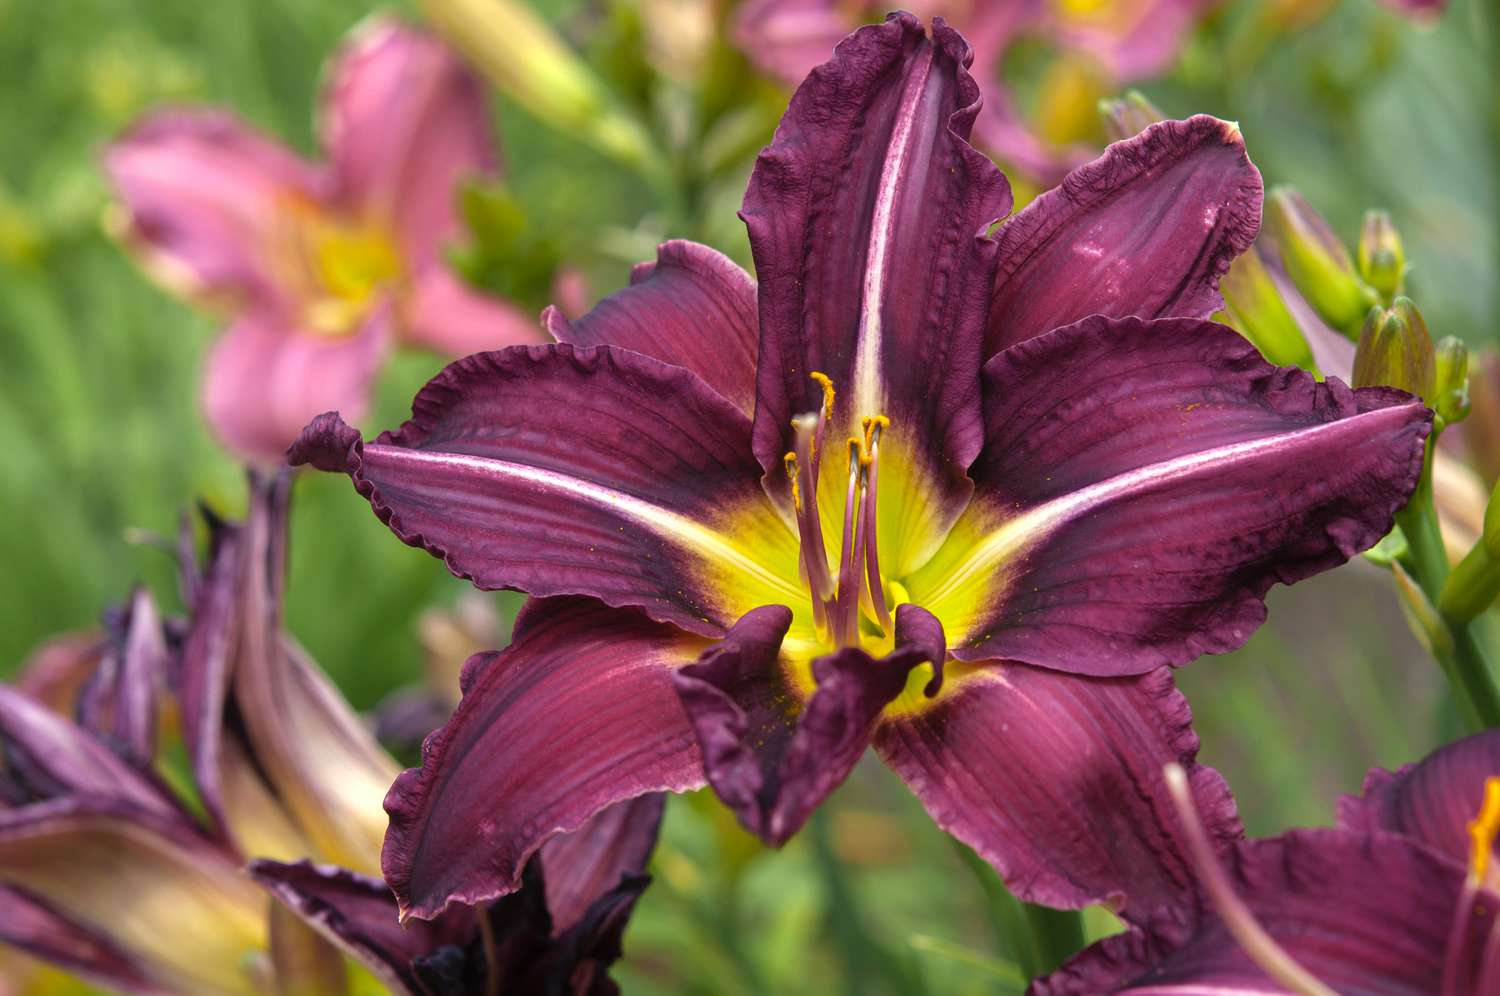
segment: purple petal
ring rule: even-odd
[[[112,644],[100,661],[97,671],[80,698],[78,710],[83,725],[106,738],[122,755],[138,767],[149,767],[155,755],[158,699],[166,685],[168,665],[167,638],[153,600],[145,589],[137,587],[122,618],[110,624]]]
[[[302,427],[318,413],[336,408],[355,420],[364,416],[376,371],[390,346],[390,315],[381,308],[354,335],[331,337],[296,328],[271,313],[246,314],[236,321],[215,344],[207,359],[202,390],[203,411],[218,439],[241,456],[264,467],[281,465],[287,446],[297,439]]]
[[[1342,563],[1383,537],[1416,485],[1431,414],[1412,396],[1386,389],[1352,391],[1335,379],[1320,385],[1305,371],[1270,366],[1244,338],[1221,326],[1195,320],[1091,319],[1002,352],[986,367],[987,439],[985,452],[971,469],[980,494],[942,552],[907,584],[913,598],[944,620],[959,659],[1013,659],[1088,675],[1136,673],[1239,647],[1265,618],[1264,594],[1274,582],[1291,583]]]
[[[323,935],[375,974],[386,985],[397,992],[422,993],[410,962],[445,945],[468,943],[477,928],[473,908],[456,907],[436,921],[400,922],[395,897],[383,881],[338,867],[317,865],[307,861],[290,864],[256,860],[249,867],[251,877]]]
[[[426,268],[415,284],[411,297],[404,302],[402,329],[406,341],[448,357],[457,357],[518,344],[540,343],[544,338],[540,322],[515,305],[471,288],[440,263]]]
[[[755,453],[771,479],[783,482],[789,418],[821,408],[823,393],[809,373],[824,372],[837,388],[831,438],[858,435],[861,417],[885,414],[893,420],[889,438],[907,455],[915,472],[926,476],[926,507],[934,536],[960,512],[972,488],[962,472],[977,452],[979,348],[996,247],[985,230],[1011,208],[1009,187],[1000,171],[966,141],[981,99],[967,68],[973,54],[960,36],[937,19],[930,42],[919,20],[900,13],[851,35],[798,89],[770,147],[758,159],[743,207],[759,279],[761,328],[754,435]]]
[[[328,182],[318,170],[228,113],[214,110],[181,110],[154,113],[141,121],[105,151],[104,166],[121,204],[120,234],[128,245],[142,253],[145,265],[167,285],[183,293],[215,296],[272,306],[284,303],[284,289],[278,285],[270,257],[272,233],[289,200],[324,202]]]
[[[804,705],[779,657],[782,640],[791,622],[791,611],[780,605],[757,608],[735,624],[721,643],[708,650],[697,663],[676,672],[673,679],[701,746],[707,778],[721,799],[753,834],[778,847],[801,828],[818,804],[844,780],[870,744],[881,711],[904,691],[911,668],[923,662],[942,662],[945,650],[941,626],[925,611],[909,603],[897,608],[896,650],[879,661],[857,648],[844,648],[812,662],[816,688]]]
[[[738,265],[712,248],[677,239],[659,245],[656,263],[642,263],[632,270],[630,287],[605,299],[584,317],[569,322],[557,309],[550,309],[543,318],[557,341],[583,346],[606,345],[624,347],[692,371],[748,416],[753,414],[758,330],[756,284]]]
[[[22,890],[88,934],[105,938],[162,989],[174,992],[252,993],[256,991],[246,967],[267,946],[265,895],[242,875],[236,861],[195,832],[183,818],[159,815],[106,799],[80,796],[0,812],[0,884]]]
[[[1128,679],[1086,679],[1022,665],[989,663],[959,670],[936,702],[882,723],[875,748],[922,801],[938,825],[974,848],[999,871],[1014,893],[1031,902],[1073,909],[1103,901],[1138,923],[1192,894],[1195,880],[1161,769],[1168,762],[1183,764],[1212,837],[1226,845],[1242,833],[1229,790],[1215,770],[1194,763],[1199,741],[1191,728],[1191,712],[1165,669]]]
[[[450,902],[478,903],[516,890],[524,864],[551,836],[576,830],[607,806],[650,792],[683,791],[702,785],[701,764],[691,729],[671,685],[672,668],[697,658],[703,642],[631,610],[611,610],[588,598],[532,601],[518,620],[513,644],[501,653],[475,656],[465,668],[463,700],[450,722],[425,742],[422,767],[404,772],[392,787],[385,804],[392,818],[383,857],[384,873],[408,915],[432,919]]]
[[[1398,837],[1331,830],[1297,830],[1278,838],[1245,842],[1229,854],[1228,868],[1237,892],[1263,927],[1300,965],[1337,992],[1351,996],[1422,996],[1443,991],[1444,951],[1462,885],[1462,871]],[[1037,996],[1110,992],[1163,993],[1167,992],[1268,993],[1282,990],[1250,960],[1217,917],[1208,913],[1193,932],[1170,943],[1134,932],[1112,937],[1086,950],[1058,973],[1035,984]]]
[[[693,374],[626,349],[556,345],[478,354],[451,365],[416,396],[413,420],[368,444],[334,416],[311,424],[290,454],[291,461],[346,472],[399,539],[443,558],[450,571],[482,588],[513,587],[536,595],[585,594],[617,606],[639,606],[654,618],[711,637],[753,605],[804,598],[793,535],[767,503],[749,447],[749,420]],[[767,562],[785,564],[786,577],[760,565]]]
[[[1472,843],[1466,825],[1479,814],[1485,795],[1485,780],[1500,776],[1500,730],[1487,730],[1442,747],[1417,763],[1392,772],[1377,768],[1367,773],[1362,796],[1344,796],[1338,802],[1339,825],[1364,832],[1382,830],[1399,834],[1428,846],[1464,867],[1469,863]]]
[[[797,86],[809,72],[827,60],[834,47],[851,31],[853,20],[837,0],[748,0],[736,9],[731,28],[732,40],[751,60],[761,72],[774,77],[788,86]]]
[[[153,993],[159,990],[146,973],[106,937],[83,929],[24,891],[0,887],[0,904],[6,912],[0,919],[0,941],[73,974],[114,990],[136,993]],[[16,992],[31,992],[23,988]]]
[[[377,15],[357,28],[335,58],[329,84],[322,100],[322,134],[348,210],[370,214],[393,225],[409,266],[421,268],[437,260],[442,243],[460,230],[457,208],[458,186],[467,179],[495,174],[496,163],[483,86],[441,42],[394,17]]]
[[[164,815],[176,816],[177,810],[160,785],[149,775],[118,756],[94,736],[9,686],[0,685],[0,743],[6,748],[7,764],[15,768],[23,784],[44,795],[97,795]]]
[[[544,845],[539,856],[545,871],[546,898],[555,934],[561,934],[584,920],[591,906],[614,890],[624,877],[643,875],[657,839],[666,797],[660,794],[649,794],[618,803],[600,812],[576,831],[553,838]]]
[[[1251,246],[1260,226],[1262,178],[1247,156],[1242,137],[1234,126],[1202,114],[1186,121],[1160,121],[1132,139],[1111,145],[1099,159],[1080,167],[1004,225],[999,232],[999,265],[984,346],[985,356],[1095,313],[1115,317],[1208,317],[1223,305],[1216,285],[1234,257]]]
[[[1058,14],[1054,28],[1060,45],[1092,55],[1116,83],[1126,83],[1161,75],[1172,67],[1196,21],[1221,0],[1140,0],[1134,3],[1109,5],[1103,8],[1101,14]]]

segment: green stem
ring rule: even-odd
[[[853,996],[873,991],[885,990],[917,994],[922,992],[921,979],[882,945],[869,930],[856,896],[849,885],[844,868],[833,848],[826,809],[821,809],[813,815],[810,827],[816,861],[828,895],[830,924],[846,970],[846,991]]]
[[[991,918],[1001,948],[1021,969],[1030,980],[1052,971],[1082,948],[1084,939],[1081,915],[1076,911],[1050,909],[1023,902],[1009,892],[989,864],[968,847],[955,841],[955,850],[974,875],[984,892]]]
[[[1481,644],[1475,638],[1469,622],[1445,619],[1453,639],[1451,652],[1442,647],[1434,650],[1471,727],[1484,728],[1500,726],[1500,693],[1495,686],[1492,667]],[[1429,441],[1428,467],[1424,469],[1422,481],[1408,506],[1397,517],[1407,541],[1413,578],[1432,603],[1437,605],[1450,571],[1433,502],[1430,467],[1432,442]]]

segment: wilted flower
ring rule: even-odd
[[[309,417],[335,405],[357,417],[365,408],[372,380],[388,350],[401,341],[454,356],[538,338],[534,323],[516,308],[468,289],[443,263],[442,248],[459,230],[456,203],[459,183],[495,171],[493,148],[481,86],[440,43],[392,18],[377,18],[356,29],[332,64],[318,123],[329,163],[311,164],[223,110],[164,110],[149,115],[109,148],[104,163],[121,202],[109,215],[112,228],[154,274],[175,291],[229,310],[233,322],[208,359],[202,398],[211,425],[225,443],[253,460],[275,463]]]
[[[9,686],[0,686],[0,890],[10,911],[0,921],[0,939],[87,977],[127,990],[220,993],[321,990],[318,979],[344,977],[339,947],[384,977],[398,993],[458,992],[413,981],[430,968],[441,977],[470,944],[481,947],[481,915],[521,941],[474,971],[520,973],[550,965],[546,993],[608,991],[572,987],[574,973],[605,986],[604,967],[618,955],[618,932],[646,881],[641,873],[656,836],[661,798],[649,797],[602,813],[579,833],[553,840],[530,874],[538,884],[503,910],[458,909],[423,930],[401,931],[394,896],[375,876],[385,822],[379,803],[397,770],[325,677],[280,627],[288,475],[252,478],[249,516],[238,526],[210,517],[210,555],[204,568],[183,564],[190,620],[164,628],[148,595],[139,590],[96,650],[97,668],[76,699],[76,724]],[[173,767],[157,755],[158,727],[181,725],[192,789],[174,793]]]
[[[1257,232],[1261,186],[1237,129],[1210,117],[1160,123],[1073,174],[989,236],[1012,202],[1003,175],[965,141],[979,106],[967,44],[950,28],[902,14],[853,34],[799,89],[753,176],[743,209],[761,284],[713,250],[673,241],[619,293],[576,322],[547,316],[559,344],[474,355],[449,367],[415,398],[413,420],[369,443],[332,413],[311,424],[289,458],[348,474],[383,522],[481,587],[529,591],[510,649],[466,670],[462,705],[391,791],[384,869],[406,912],[421,917],[516,889],[527,854],[609,804],[646,792],[712,785],[747,827],[774,844],[788,839],[872,743],[946,829],[977,848],[1024,898],[1062,907],[1110,900],[1130,919],[1147,919],[1187,868],[1153,859],[1172,830],[1160,764],[1191,761],[1197,743],[1166,666],[1241,645],[1265,616],[1264,591],[1334,566],[1382,537],[1417,481],[1430,415],[1412,397],[1386,389],[1356,391],[1266,363],[1233,331],[1200,319],[1218,309],[1217,278]],[[1192,778],[1223,837],[1238,832],[1216,774],[1198,767]]]
[[[1192,25],[1217,4],[1217,0],[1109,0],[1084,2],[1045,0],[922,0],[902,5],[923,17],[941,16],[964,34],[978,53],[973,73],[986,99],[972,127],[978,143],[1030,177],[1049,183],[1093,156],[1092,143],[1080,143],[1075,117],[1092,118],[1096,101],[1124,84],[1155,76],[1169,69]],[[733,33],[739,45],[763,71],[793,85],[798,84],[854,26],[882,16],[891,5],[867,0],[746,0],[735,14]],[[1061,55],[1045,82],[1057,106],[1051,127],[1032,127],[1001,80],[1003,61],[1014,43],[1028,37],[1044,37]]]
[[[1500,828],[1500,731],[1490,730],[1453,743],[1394,773],[1376,768],[1368,774],[1362,796],[1341,798],[1337,829],[1295,830],[1275,838],[1244,841],[1231,848],[1221,869],[1213,857],[1199,861],[1203,885],[1145,931],[1135,930],[1099,942],[1033,989],[1040,996],[1117,992],[1212,991],[1218,993],[1266,993],[1287,985],[1285,972],[1302,973],[1298,992],[1478,995],[1500,992],[1500,867],[1496,864],[1495,841]]]

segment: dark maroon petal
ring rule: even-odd
[[[1294,960],[1329,987],[1346,996],[1423,996],[1443,991],[1444,951],[1462,887],[1463,872],[1424,849],[1392,835],[1351,833],[1339,830],[1297,830],[1278,838],[1245,842],[1229,854],[1228,868],[1237,892],[1260,923]],[[1037,996],[1109,992],[1172,993],[1266,993],[1283,991],[1251,961],[1217,917],[1209,913],[1192,933],[1166,946],[1142,935],[1118,935],[1090,948],[1056,974],[1035,985]],[[1493,909],[1483,917],[1493,923]]]
[[[940,624],[922,609],[906,603],[896,610],[896,650],[879,661],[858,648],[844,648],[812,662],[816,688],[804,705],[779,657],[782,640],[791,622],[791,611],[782,606],[763,606],[746,615],[729,632],[724,641],[672,676],[699,742],[709,783],[749,830],[773,846],[780,846],[800,829],[817,805],[845,779],[870,743],[881,710],[903,692],[911,669],[922,662],[942,661],[945,648]]]
[[[513,644],[501,653],[475,656],[464,669],[464,698],[451,720],[424,743],[423,766],[401,774],[385,800],[392,820],[383,855],[383,869],[406,914],[431,919],[451,901],[477,903],[516,890],[525,861],[552,836],[576,830],[606,806],[650,792],[683,791],[702,785],[702,769],[692,732],[672,687],[671,670],[698,657],[703,642],[631,610],[611,610],[588,598],[531,601],[518,620]]]
[[[586,315],[571,322],[553,307],[543,317],[547,328],[558,341],[581,346],[608,345],[623,347],[690,370],[748,416],[754,413],[758,325],[755,281],[735,263],[714,249],[690,241],[674,240],[659,245],[656,262],[637,265],[631,273],[630,287],[605,298]]]
[[[317,865],[307,861],[290,864],[257,860],[249,866],[249,875],[320,933],[377,975],[383,983],[399,992],[422,993],[410,962],[447,944],[467,944],[478,927],[471,907],[456,907],[437,920],[400,923],[395,896],[382,880],[334,866]]]
[[[950,523],[970,493],[963,471],[979,448],[976,368],[996,250],[986,228],[1009,211],[1012,199],[1002,173],[966,141],[980,104],[978,87],[966,69],[973,54],[958,33],[935,19],[930,41],[917,18],[899,13],[880,25],[862,28],[839,45],[832,60],[815,69],[795,94],[772,143],[757,160],[741,214],[747,224],[759,280],[761,329],[755,421],[755,453],[769,474],[780,481],[791,416],[820,409],[824,397],[809,373],[826,373],[837,388],[832,438],[857,433],[861,417],[885,414],[892,418],[891,436],[931,480],[933,516]]]
[[[1014,659],[1089,675],[1135,673],[1237,648],[1265,618],[1264,594],[1274,582],[1291,583],[1342,563],[1385,536],[1416,484],[1431,416],[1418,399],[1392,389],[1350,390],[1334,378],[1321,384],[1303,370],[1271,367],[1246,340],[1221,325],[1185,319],[1151,321],[1093,318],[1004,351],[985,368],[987,448],[970,471],[979,487],[974,506],[934,561],[906,582],[912,597],[943,619],[959,659]]]
[[[785,564],[796,564],[794,537],[772,511],[759,484],[760,471],[750,454],[748,419],[691,372],[624,349],[558,344],[476,354],[449,366],[416,396],[412,421],[368,444],[334,415],[315,420],[289,454],[291,461],[346,472],[399,539],[442,557],[451,571],[483,588],[516,588],[537,595],[587,594],[615,606],[639,606],[654,618],[711,637],[753,605],[804,597],[801,582],[768,572],[756,559],[766,549],[780,547]],[[731,578],[754,588],[742,597],[724,587]]]
[[[85,929],[60,914],[38,898],[22,890],[0,887],[0,906],[6,911],[0,918],[0,942],[11,945],[41,960],[60,967],[69,972],[114,990],[145,993],[157,992],[157,987],[135,962],[104,936]]]
[[[1132,139],[1111,145],[1099,159],[1080,167],[1004,225],[999,232],[999,265],[984,346],[984,356],[1090,315],[1206,318],[1223,305],[1216,285],[1233,258],[1250,247],[1260,226],[1262,179],[1249,160],[1238,128],[1203,114],[1185,121],[1160,121]]]
[[[129,805],[168,816],[177,816],[176,808],[156,780],[117,755],[99,739],[11,687],[0,684],[0,743],[6,751],[6,763],[15,768],[21,782],[40,796],[81,794],[112,798]]]
[[[1352,830],[1394,832],[1426,845],[1464,867],[1470,862],[1471,838],[1465,827],[1479,814],[1485,795],[1485,780],[1500,776],[1500,730],[1487,730],[1441,747],[1416,764],[1406,765],[1394,773],[1377,767],[1367,774],[1362,796],[1343,796],[1338,803],[1339,824]]]
[[[616,804],[594,816],[577,831],[552,838],[542,849],[539,856],[545,870],[546,899],[555,935],[566,931],[582,921],[592,905],[615,889],[624,877],[642,875],[656,844],[665,801],[662,794],[650,794]]]
[[[1195,880],[1161,768],[1169,762],[1184,765],[1212,838],[1225,845],[1242,833],[1232,798],[1217,771],[1194,763],[1199,741],[1191,728],[1191,712],[1165,669],[1127,679],[1091,679],[1020,665],[992,663],[963,669],[933,704],[883,721],[875,741],[876,750],[923,802],[938,825],[972,847],[999,871],[1012,891],[1027,901],[1071,909],[1103,901],[1136,923],[1192,894]]]

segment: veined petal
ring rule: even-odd
[[[396,993],[422,994],[423,990],[410,963],[446,945],[460,945],[469,942],[478,927],[475,912],[471,907],[455,907],[433,922],[400,923],[395,897],[382,880],[335,866],[317,865],[305,860],[291,865],[259,860],[250,866],[250,875],[288,908],[294,911],[322,935],[365,966]]]
[[[1238,895],[1269,934],[1296,962],[1336,992],[1353,996],[1424,996],[1443,991],[1445,946],[1462,882],[1462,872],[1426,850],[1389,834],[1354,834],[1342,830],[1298,830],[1277,838],[1244,842],[1228,854],[1227,870]],[[1091,996],[1098,993],[1277,993],[1285,990],[1253,963],[1217,916],[1205,910],[1196,928],[1166,940],[1134,931],[1098,942],[1055,974],[1033,985],[1038,996]],[[1483,915],[1492,923],[1493,909]]]
[[[320,171],[228,113],[205,109],[156,112],[139,122],[106,150],[103,164],[121,202],[115,221],[116,235],[141,254],[148,271],[178,293],[211,296],[272,307],[286,303],[266,255],[271,249],[269,236],[288,198],[322,203],[329,185]]]
[[[980,448],[976,370],[996,247],[985,231],[1011,207],[1005,176],[966,141],[981,100],[967,68],[973,53],[957,32],[935,19],[930,41],[920,21],[898,13],[882,24],[862,28],[840,44],[832,60],[814,70],[794,96],[774,140],[756,162],[743,207],[759,280],[761,325],[754,446],[774,494],[783,494],[789,418],[823,406],[823,389],[808,376],[816,370],[830,377],[836,389],[831,439],[858,434],[862,417],[888,414],[892,423],[882,446],[903,451],[914,473],[901,475],[922,497],[887,498],[885,506],[919,510],[925,521],[909,524],[905,538],[882,537],[882,551],[932,544],[963,507],[972,488],[962,472]]]
[[[703,784],[702,768],[692,731],[672,686],[672,670],[697,658],[705,642],[628,609],[609,609],[586,597],[533,600],[520,615],[511,647],[500,653],[475,656],[464,669],[464,698],[451,720],[424,743],[423,765],[398,777],[385,802],[392,819],[382,860],[385,875],[407,915],[432,919],[451,902],[478,903],[516,890],[526,861],[551,837],[578,829],[607,806],[651,792],[684,791]]]
[[[115,990],[134,993],[158,993],[159,988],[135,962],[106,938],[83,929],[33,896],[21,890],[0,887],[0,906],[6,913],[0,920],[0,941],[76,975]]]
[[[449,366],[415,398],[412,421],[368,444],[333,415],[311,424],[289,455],[293,463],[346,472],[399,539],[443,558],[450,571],[482,588],[516,588],[535,595],[588,594],[610,605],[642,607],[652,618],[715,637],[736,617],[759,603],[805,601],[794,533],[773,511],[759,485],[759,470],[749,452],[749,421],[689,371],[622,349],[558,344],[477,354]]]
[[[440,263],[435,263],[419,275],[409,297],[402,302],[402,332],[407,341],[448,357],[461,357],[472,353],[521,344],[539,343],[544,339],[541,322],[510,302],[491,296],[469,286]]]
[[[593,905],[620,885],[622,878],[643,875],[656,844],[666,798],[660,793],[644,795],[615,804],[597,814],[576,831],[552,838],[543,847],[539,856],[545,872],[545,892],[554,935],[561,934],[583,921]]]
[[[418,269],[437,259],[442,243],[460,229],[457,210],[458,185],[466,179],[495,173],[496,160],[482,85],[442,42],[390,15],[376,15],[357,28],[338,53],[322,104],[321,132],[348,209],[374,216],[394,228],[408,265]]]
[[[911,669],[924,662],[941,663],[945,651],[941,627],[926,611],[909,604],[898,607],[896,618],[896,649],[879,661],[857,647],[846,647],[812,662],[812,675],[816,686],[805,702],[780,648],[793,616],[784,606],[764,606],[749,613],[695,663],[676,672],[672,677],[702,749],[705,774],[722,801],[734,811],[744,826],[772,846],[780,846],[803,826],[815,808],[844,780],[870,744],[881,711],[904,692]]]
[[[178,818],[168,818],[86,795],[0,812],[0,883],[22,890],[46,903],[49,909],[92,934],[105,937],[158,985],[168,991],[213,994],[254,994],[264,991],[264,980],[255,978],[255,957],[267,947],[266,900],[260,889],[243,876],[234,861]]]
[[[219,439],[238,454],[261,466],[277,466],[283,462],[286,447],[296,440],[303,426],[319,413],[335,407],[353,419],[364,417],[374,377],[387,351],[391,336],[389,312],[382,307],[372,314],[358,332],[348,337],[329,337],[299,329],[274,313],[249,313],[236,320],[214,346],[207,359],[201,398],[206,418]]]
[[[161,786],[141,769],[126,762],[93,735],[9,686],[0,684],[0,744],[5,748],[6,762],[22,785],[44,795],[84,794],[115,798],[121,803],[167,816],[176,816],[177,810]]]
[[[1217,285],[1232,259],[1251,245],[1259,229],[1263,186],[1236,126],[1201,114],[1185,121],[1159,121],[1134,138],[1111,145],[1099,159],[1079,167],[999,229],[999,263],[984,344],[984,357],[1090,315],[1206,318],[1223,306]]]
[[[1113,320],[1096,317],[1012,348],[985,367],[987,448],[971,470],[980,492],[941,553],[906,583],[912,598],[943,619],[958,659],[1012,659],[1084,674],[1129,674],[1239,647],[1265,618],[1264,594],[1274,582],[1291,583],[1337,565],[1383,537],[1416,485],[1431,415],[1416,398],[1387,388],[1352,391],[1334,378],[1321,385],[1302,370],[1272,367],[1241,337],[1220,325],[1192,320]]]
[[[604,299],[586,315],[570,322],[554,307],[543,316],[549,331],[559,341],[581,346],[604,345],[623,347],[690,370],[748,416],[754,413],[758,325],[755,281],[731,260],[711,248],[690,241],[676,240],[660,244],[656,262],[637,265],[632,271],[629,287]]]
[[[1377,768],[1368,771],[1361,796],[1343,796],[1338,803],[1339,826],[1366,832],[1386,830],[1422,843],[1462,866],[1469,865],[1472,846],[1467,827],[1480,811],[1485,798],[1486,779],[1500,777],[1500,730],[1487,730],[1442,747],[1415,764],[1404,766],[1395,773]]]
[[[1191,727],[1191,712],[1165,669],[1126,679],[1082,678],[1018,664],[990,662],[970,667],[955,666],[954,686],[926,707],[883,721],[875,740],[876,750],[922,801],[938,825],[966,843],[997,868],[1014,893],[1031,902],[1070,909],[1103,902],[1137,923],[1192,896],[1196,882],[1161,769],[1167,762],[1183,764],[1212,837],[1223,847],[1243,833],[1224,779],[1210,767],[1193,764],[1199,742]]]

